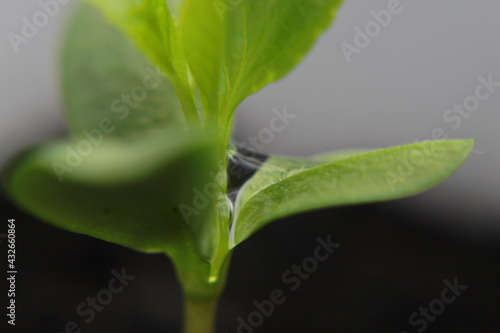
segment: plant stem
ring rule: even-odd
[[[216,316],[218,300],[218,296],[206,299],[199,299],[186,296],[184,302],[185,302],[184,307],[185,311],[184,318],[184,333],[215,333]]]
[[[171,257],[176,269],[178,279],[182,287],[184,298],[184,333],[211,333],[215,332],[215,319],[217,306],[220,295],[225,285],[226,281],[231,254],[228,252],[219,254],[226,258],[216,272],[211,271],[211,265],[203,261],[193,252],[191,248],[187,248],[182,252],[178,252]]]
[[[194,96],[186,92],[182,89],[176,89],[177,94],[189,127],[192,130],[200,130],[201,126],[197,108],[194,100]]]

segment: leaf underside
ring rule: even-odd
[[[210,180],[205,170],[215,169],[213,145],[205,141],[177,133],[172,129],[169,134],[156,135],[131,142],[114,139],[106,139],[87,156],[77,155],[78,145],[81,141],[64,141],[45,144],[21,153],[11,164],[6,173],[6,187],[9,194],[20,206],[45,221],[59,227],[146,252],[171,252],[187,246],[194,247],[193,236],[189,227],[178,208],[181,203],[193,203],[192,188],[202,188]],[[194,222],[210,218],[207,210],[191,218]]]
[[[176,94],[170,82],[159,68],[155,65],[117,29],[106,22],[100,11],[89,5],[82,5],[78,9],[66,32],[62,61],[62,84],[66,115],[71,134],[78,138],[84,137],[84,131],[101,130],[103,119],[109,119],[114,127],[113,131],[106,133],[106,137],[139,137],[155,131],[159,132],[169,126],[186,127],[184,116]]]

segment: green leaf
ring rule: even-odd
[[[176,14],[179,5],[178,1],[152,0],[85,0],[101,9],[109,21],[126,33],[152,61],[164,70],[174,86],[182,106],[189,125],[198,124],[199,118],[196,103],[194,84],[191,79],[181,41]]]
[[[303,59],[318,37],[330,24],[342,0],[260,0],[222,1],[186,0],[181,15],[181,26],[182,38],[189,65],[200,92],[200,97],[204,107],[219,114],[221,125],[230,122],[233,112],[243,99],[261,89],[266,85],[283,77]]]
[[[190,218],[188,223],[179,208],[180,204],[193,202],[193,189],[201,188],[210,181],[209,172],[216,169],[215,143],[206,138],[200,139],[172,129],[163,133],[131,140],[121,139],[109,139],[89,148],[85,140],[53,142],[27,150],[11,161],[4,173],[4,185],[10,197],[18,206],[48,223],[67,230],[87,235],[145,252],[159,252],[168,254],[173,261],[181,283],[187,295],[196,298],[212,297],[220,292],[227,265],[228,247],[218,250],[217,257],[210,261],[202,260],[199,244],[201,235],[194,234],[190,224],[199,224],[212,218],[212,203]]]
[[[177,252],[187,247],[193,251],[197,245],[191,229],[179,208],[180,203],[193,203],[193,189],[202,188],[210,180],[208,172],[215,169],[214,143],[170,130],[166,133],[133,140],[122,140],[110,139],[93,146],[86,140],[48,143],[25,152],[12,161],[5,175],[6,188],[11,198],[24,209],[52,225],[146,252]],[[211,209],[205,209],[190,218],[191,224],[210,219]]]
[[[241,207],[252,197],[256,194],[272,184],[274,184],[310,168],[320,166],[325,164],[357,155],[368,152],[366,150],[356,149],[358,150],[343,150],[316,155],[312,156],[308,159],[300,158],[293,158],[282,156],[273,156],[269,157],[252,178],[244,184],[244,188],[238,193],[238,198],[237,207]]]
[[[270,158],[256,174],[244,186],[237,197],[232,229],[232,244],[236,245],[242,242],[268,223],[274,220],[294,214],[311,210],[335,206],[382,201],[400,198],[422,192],[448,177],[466,160],[473,148],[473,140],[451,140],[420,143],[373,151],[353,156],[349,154],[344,158],[333,157],[334,161],[316,166],[313,161],[288,161],[282,157]],[[298,166],[302,165],[301,170],[295,170],[294,164]],[[266,163],[273,166],[266,168]],[[316,161],[323,160],[318,157]]]
[[[62,73],[64,97],[70,130],[75,137],[83,137],[85,131],[101,131],[102,122],[109,120],[115,125],[113,131],[106,133],[106,137],[128,137],[144,135],[156,130],[161,130],[171,125],[182,127],[186,126],[181,107],[173,87],[162,71],[155,65],[117,29],[106,22],[100,11],[89,5],[82,5],[78,9],[68,28],[64,45]]]
[[[86,0],[90,3],[101,9],[102,11],[111,22],[125,32],[154,62],[160,64],[167,72],[171,73],[175,72],[178,46],[179,39],[174,24],[174,19],[165,0]]]

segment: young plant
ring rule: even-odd
[[[47,143],[23,152],[11,161],[6,173],[5,182],[8,193],[18,205],[50,224],[148,253],[164,253],[172,259],[185,296],[185,333],[208,333],[214,331],[214,316],[218,298],[224,286],[232,249],[272,221],[294,214],[321,208],[396,199],[422,192],[446,178],[462,164],[473,148],[473,140],[457,140],[419,143],[373,151],[345,151],[300,159],[274,156],[269,158],[245,153],[230,144],[230,136],[235,110],[245,98],[289,73],[304,57],[320,34],[331,24],[341,0],[243,0],[237,1],[171,0],[87,0],[94,6],[86,5],[79,8],[67,32],[62,64],[64,96],[71,137],[65,140]],[[244,164],[256,167],[249,171]]]

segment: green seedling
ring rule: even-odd
[[[41,145],[22,152],[10,162],[5,173],[5,186],[13,202],[42,220],[55,226],[148,253],[164,253],[172,260],[185,296],[185,333],[209,333],[214,331],[214,316],[219,296],[224,286],[232,250],[270,222],[295,214],[322,208],[398,199],[424,191],[452,174],[466,159],[473,148],[473,140],[431,141],[372,151],[342,151],[303,159],[253,154],[232,145],[230,139],[235,110],[245,98],[285,76],[303,59],[318,37],[331,23],[340,5],[341,0],[243,0],[239,1],[169,0],[88,0],[76,13],[68,28],[62,60],[62,79],[70,138]]]

